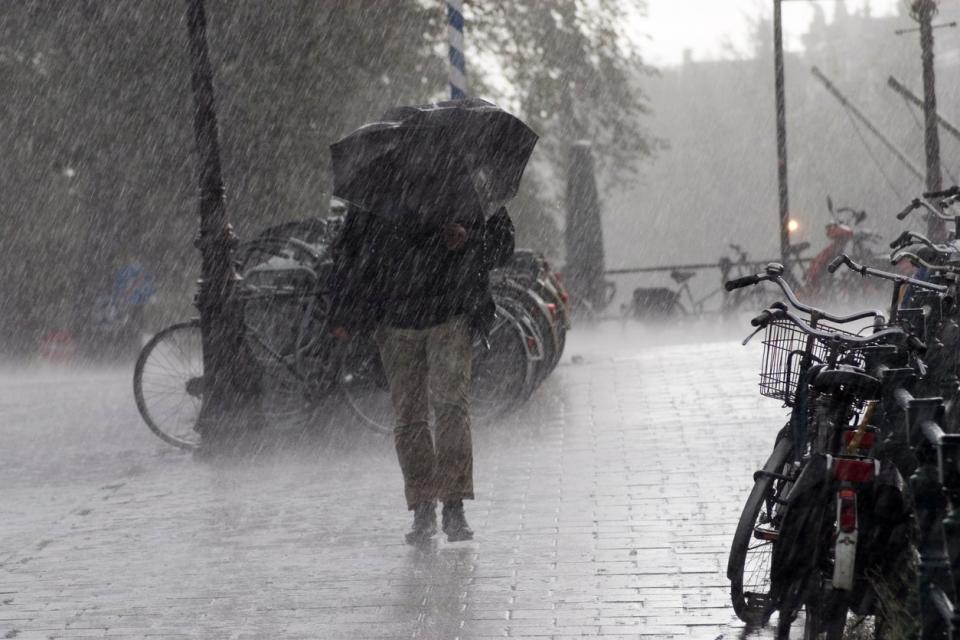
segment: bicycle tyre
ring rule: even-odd
[[[751,553],[750,545],[761,510],[766,501],[775,496],[775,478],[765,474],[758,477],[746,501],[732,541],[728,562],[727,575],[731,582],[731,599],[735,613],[744,623],[757,625],[764,624],[774,609],[769,601],[770,589],[769,563],[774,542],[764,545],[765,549],[754,555],[753,564],[758,565],[755,579],[747,580],[748,558]],[[780,437],[762,470],[769,473],[781,473],[791,456],[793,449],[792,441],[787,437]],[[748,587],[767,588],[765,592],[749,591]]]
[[[534,361],[529,358],[525,345],[526,335],[520,321],[502,306],[498,304],[496,321],[488,339],[489,349],[474,349],[471,376],[471,415],[479,424],[499,418],[513,410],[529,396],[534,378]]]
[[[353,417],[363,426],[377,433],[386,434],[392,432],[395,421],[388,382],[380,358],[379,349],[371,336],[361,336],[353,340],[337,358],[342,367],[337,378],[337,390]]]
[[[197,449],[200,444],[200,435],[194,430],[202,401],[203,360],[199,319],[189,321],[177,323],[162,330],[152,337],[142,349],[136,361],[133,380],[134,396],[138,411],[149,429],[160,438],[171,445],[187,450]],[[169,395],[176,408],[171,412],[162,412],[160,396]],[[163,355],[160,345],[167,345],[179,352],[175,358]],[[198,347],[197,353],[185,353],[182,347],[176,346],[178,340],[186,341],[187,348]],[[198,379],[200,388],[196,394],[189,389],[192,383],[196,388]]]
[[[514,301],[522,309],[524,314],[531,320],[537,332],[543,357],[535,363],[535,387],[544,381],[559,361],[560,346],[557,328],[543,299],[533,291],[515,283],[507,283],[496,293],[501,297]]]
[[[526,294],[527,300],[522,304],[539,331],[542,343],[543,357],[537,364],[536,371],[536,384],[538,385],[546,379],[555,367],[559,360],[560,348],[558,330],[542,299],[530,290]]]
[[[847,611],[847,606],[821,607],[808,604],[804,607],[805,613],[803,636],[803,640],[843,640],[846,625]]]
[[[363,406],[363,402],[352,392],[348,386],[340,385],[338,388],[340,394],[350,411],[352,416],[358,420],[361,425],[377,433],[383,434],[387,434],[393,431],[392,423],[378,417],[374,413]]]
[[[529,359],[525,346],[527,335],[519,319],[514,317],[513,312],[523,311],[519,305],[510,305],[514,309],[508,310],[498,303],[498,314],[505,316],[503,324],[495,325],[490,337],[491,350],[481,353],[478,345],[474,345],[471,368],[470,414],[473,421],[483,424],[499,418],[513,410],[532,394],[536,361]],[[381,373],[378,350],[375,355],[368,354],[369,365],[356,379],[359,384],[353,384],[354,373],[341,374],[338,390],[351,414],[365,427],[384,434],[392,432],[394,420],[388,385],[377,377]],[[499,383],[488,398],[482,398],[474,384],[486,378],[496,379]],[[359,360],[348,355],[346,360],[353,362]],[[377,357],[377,364],[373,364],[372,357]],[[380,368],[375,372],[371,366]]]
[[[542,362],[547,356],[544,346],[544,340],[541,334],[542,329],[538,325],[535,319],[520,301],[510,297],[499,296],[496,301],[498,308],[503,308],[516,322],[524,338],[523,353],[529,372],[522,391],[523,400],[529,399],[539,384],[539,373],[543,366]]]
[[[547,305],[553,305],[553,310],[550,321],[553,326],[556,338],[556,345],[552,360],[554,368],[559,362],[564,352],[569,321],[566,306],[556,289],[552,285],[536,280],[531,288],[542,300]]]

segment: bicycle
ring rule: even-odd
[[[559,274],[553,271],[543,255],[528,249],[517,249],[509,262],[500,272],[507,274],[512,279],[541,298],[545,304],[551,323],[556,326],[557,344],[552,360],[554,366],[558,363],[565,349],[566,333],[571,327],[571,314],[570,297],[564,286]],[[491,278],[496,281],[496,271]]]
[[[945,638],[956,630],[956,565],[952,562],[956,557],[957,518],[960,513],[960,476],[957,464],[960,447],[960,434],[945,421],[945,405],[941,397],[924,395],[923,386],[935,389],[943,380],[935,365],[913,368],[889,353],[878,355],[874,370],[884,382],[884,406],[891,429],[884,445],[889,447],[892,440],[904,478],[909,475],[915,524],[906,535],[910,562],[905,563],[900,574],[913,579],[912,589],[907,580],[901,580],[899,591],[887,591],[886,602],[897,600],[893,610],[898,638],[910,627],[922,638]],[[941,292],[944,314],[938,317],[937,312],[926,317],[913,314],[905,320],[919,324],[931,332],[941,328],[956,318],[956,309],[951,303],[957,284],[955,273],[943,272],[934,278],[943,277],[947,291]],[[922,291],[928,299],[923,302],[924,310],[937,308],[932,291]],[[884,620],[878,618],[877,627],[882,630]],[[901,312],[918,310],[913,308],[901,308]],[[929,352],[923,358],[929,363]],[[956,366],[955,358],[949,364]]]
[[[957,306],[953,302],[912,287],[907,287],[900,298],[900,314],[912,316],[915,330],[924,332],[925,339],[929,338],[932,352],[928,358],[932,372],[920,381],[925,393],[947,397],[945,421],[953,432],[960,428],[960,367],[960,329]],[[944,285],[956,292],[960,275],[960,248],[955,237],[942,242],[932,242],[925,235],[907,230],[889,244],[892,250],[890,261],[894,264],[909,263],[916,271],[917,279]],[[926,193],[914,200],[896,216],[902,221],[914,210],[925,209],[929,217],[939,222],[952,222],[955,232],[960,225],[960,217],[948,214],[946,210],[960,199],[960,189],[953,187],[943,191]]]
[[[760,305],[763,294],[762,289],[751,288],[728,291],[723,287],[724,283],[753,273],[755,263],[751,263],[747,252],[739,244],[729,244],[730,249],[737,254],[735,260],[723,255],[719,261],[718,266],[721,277],[721,289],[724,293],[721,311],[724,315],[729,315],[741,310],[746,306]],[[789,245],[784,272],[784,277],[791,286],[796,287],[798,282],[802,280],[805,273],[802,254],[811,245],[807,242]],[[796,272],[800,274],[798,279]]]
[[[382,434],[392,430],[392,412],[379,354],[369,335],[360,335],[343,344],[328,334],[326,327],[328,300],[326,285],[330,264],[323,249],[295,238],[262,238],[243,246],[237,251],[239,271],[244,275],[232,302],[242,317],[245,353],[257,364],[262,383],[261,391],[275,416],[302,415],[338,395],[363,425]],[[146,344],[138,357],[134,373],[134,393],[138,408],[149,428],[166,442],[185,449],[197,448],[200,439],[194,430],[204,390],[199,321],[191,320],[163,329]],[[480,340],[474,341],[474,379],[471,389],[475,418],[481,422],[498,417],[525,399],[534,377],[532,361],[539,357],[531,324],[500,304],[489,342],[494,351]]]
[[[838,256],[849,251],[857,260],[864,261],[873,259],[872,245],[881,237],[872,231],[860,229],[860,225],[868,218],[866,211],[845,207],[834,208],[832,199],[827,196],[827,208],[830,215],[830,221],[826,226],[827,246],[812,258],[803,275],[802,284],[798,290],[805,298],[821,297],[838,303],[848,303],[863,293],[861,284],[853,280],[828,277],[828,265]]]
[[[716,289],[699,298],[694,297],[690,284],[691,279],[696,276],[696,272],[672,269],[668,275],[678,286],[676,290],[666,287],[639,287],[634,289],[630,302],[621,306],[621,312],[625,317],[640,320],[662,320],[674,317],[699,317],[705,313],[706,304],[722,292],[722,287]],[[722,270],[724,265],[722,260],[718,265]]]
[[[939,191],[925,192],[921,197],[915,198],[900,212],[895,216],[899,220],[904,220],[912,211],[922,208],[927,212],[928,217],[937,222],[953,222],[953,241],[960,239],[960,216],[947,215],[944,210],[960,201],[960,186],[954,186],[947,189]]]
[[[755,484],[746,503],[732,542],[728,568],[733,606],[738,616],[750,624],[764,624],[775,611],[779,612],[777,635],[785,639],[801,608],[806,611],[804,638],[841,638],[848,609],[862,612],[868,605],[853,595],[873,566],[856,558],[873,558],[871,545],[884,538],[882,523],[871,520],[869,507],[880,491],[880,476],[893,464],[879,457],[875,448],[880,436],[875,415],[881,389],[880,380],[865,369],[872,350],[892,349],[916,354],[923,345],[900,327],[885,327],[883,312],[868,310],[840,317],[800,302],[784,278],[782,265],[770,263],[765,272],[726,283],[730,290],[769,281],[780,287],[791,306],[809,316],[809,321],[796,315],[784,303],[776,303],[751,321],[757,332],[765,331],[760,394],[782,400],[791,410],[790,420],[778,435],[775,448],[763,469],[754,474]],[[848,323],[872,318],[872,334],[861,337],[839,327]],[[814,539],[812,549],[799,542]]]

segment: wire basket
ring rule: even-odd
[[[762,343],[764,347],[760,376],[760,392],[762,396],[781,400],[788,405],[793,405],[800,379],[801,365],[811,337],[788,320],[775,320],[767,325]],[[830,345],[819,339],[814,338],[810,347],[810,355],[813,363],[826,362],[831,351],[837,349],[836,345]],[[847,349],[844,353],[844,362],[860,366],[864,363],[861,353]],[[855,334],[832,327],[822,326],[820,328],[842,336],[854,336]]]

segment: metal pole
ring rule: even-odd
[[[924,108],[924,101],[911,92],[907,87],[898,81],[892,75],[888,79],[888,84],[892,89],[917,107]],[[943,129],[957,139],[960,140],[960,130],[954,125],[937,112],[936,117],[939,124]]]
[[[201,275],[195,300],[200,313],[204,371],[204,394],[197,428],[206,443],[226,436],[224,419],[235,406],[236,400],[233,372],[238,362],[240,333],[229,304],[237,276],[232,265],[232,252],[237,242],[227,219],[212,79],[212,68],[209,60],[206,36],[206,19],[203,0],[186,0],[191,62],[191,84],[194,108],[194,128],[198,158],[199,190],[199,232],[195,244],[201,253]]]
[[[874,134],[887,149],[896,156],[905,167],[919,179],[923,180],[923,173],[864,115],[860,109],[849,100],[817,67],[812,67],[811,71],[814,76],[823,83],[827,90],[845,107],[849,109],[851,114],[859,120],[870,132]]]
[[[448,56],[450,65],[449,74],[449,82],[452,99],[462,99],[467,97],[466,88],[466,78],[464,48],[464,19],[462,11],[462,0],[446,0],[448,28],[449,50]]]
[[[786,135],[783,45],[781,10],[781,0],[774,0],[774,38],[775,70],[776,123],[777,145],[778,186],[779,204],[780,248],[781,261],[786,264],[789,251],[789,206]]]
[[[936,114],[936,101],[932,19],[938,9],[934,0],[920,0],[914,4],[920,26],[924,101],[926,166],[927,170],[926,181],[926,188],[930,191],[942,189],[942,177],[940,163],[940,154],[939,135]]]
[[[936,114],[936,101],[932,19],[937,11],[937,3],[933,0],[915,0],[910,9],[919,22],[924,96],[924,102],[926,173],[926,187],[928,191],[942,190],[942,176],[940,162],[939,132]],[[942,236],[945,230],[941,221],[930,218],[928,231],[931,237]]]

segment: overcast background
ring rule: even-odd
[[[656,65],[673,65],[681,62],[684,50],[690,50],[695,60],[740,57],[748,56],[751,27],[759,16],[772,17],[772,0],[648,0],[647,16],[635,15],[636,31],[648,34],[639,36],[645,44],[645,52],[649,62]],[[814,15],[814,5],[819,5],[829,14],[838,0],[805,1],[801,0],[788,0],[783,3],[783,19],[786,47],[795,50],[801,47],[800,34],[804,32]],[[876,17],[895,13],[902,0],[850,0],[845,4],[850,11],[862,11],[867,9]],[[945,4],[956,4],[949,0]]]

